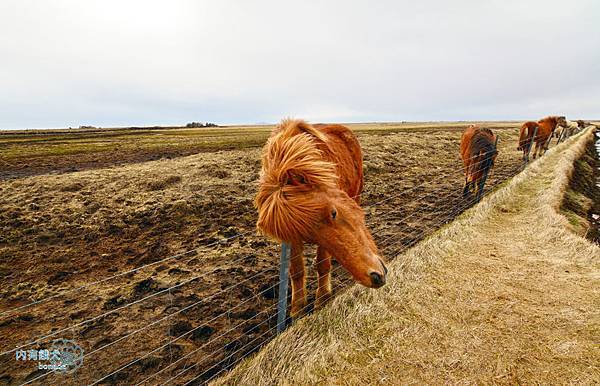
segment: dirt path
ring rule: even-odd
[[[414,383],[595,384],[600,382],[600,349],[598,342],[600,319],[600,248],[568,230],[568,221],[557,213],[573,162],[583,152],[585,140],[571,141],[533,165],[499,192],[391,264],[393,276],[384,291],[369,291],[356,287],[340,297],[327,309],[304,320],[303,324],[295,326],[217,383],[274,384],[284,381],[294,384],[410,384]]]

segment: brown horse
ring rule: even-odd
[[[536,144],[535,150],[533,156],[534,160],[537,156],[539,150],[539,155],[542,156],[548,149],[549,144],[553,136],[555,131],[558,126],[566,126],[566,120],[564,116],[548,116],[538,121],[538,129],[536,137],[534,140]]]
[[[518,144],[517,150],[523,150],[523,160],[527,162],[533,137],[535,132],[537,134],[538,127],[538,123],[533,121],[530,121],[523,123],[520,129],[519,143]]]
[[[465,170],[465,183],[462,196],[467,197],[472,191],[476,194],[479,200],[483,192],[484,178],[489,173],[498,154],[496,147],[497,136],[488,128],[482,128],[476,125],[471,125],[466,129],[461,138],[460,149],[461,157],[463,161]]]
[[[378,288],[385,284],[387,270],[372,237],[365,224],[363,211],[359,205],[359,196],[363,187],[363,172],[361,148],[354,134],[346,127],[339,125],[311,125],[301,120],[284,120],[273,132],[263,149],[260,182],[255,204],[258,210],[257,226],[261,232],[277,240],[291,243],[290,273],[292,289],[291,315],[295,317],[304,312],[307,302],[303,252],[304,242],[317,244],[316,268],[318,275],[318,284],[315,306],[320,307],[331,295],[331,256],[350,272],[355,280],[367,287]]]

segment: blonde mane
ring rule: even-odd
[[[258,212],[257,226],[262,233],[280,241],[294,241],[304,239],[310,232],[316,221],[321,218],[324,204],[314,198],[314,193],[320,190],[337,187],[336,165],[324,159],[324,150],[327,151],[327,137],[305,121],[286,119],[275,129],[263,149],[259,187],[255,202]]]

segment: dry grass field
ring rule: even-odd
[[[199,375],[199,382],[210,378],[271,339],[278,268],[278,246],[255,234],[254,225],[256,216],[252,203],[257,183],[260,149],[271,128],[256,126],[201,129],[139,129],[1,133],[0,142],[0,210],[0,332],[2,353],[43,336],[37,347],[55,338],[71,338],[85,349],[85,365],[73,375],[50,375],[35,382],[77,384],[99,381],[106,384],[135,384],[163,370],[147,384],[163,383],[191,365],[195,366],[174,382],[178,384]],[[467,123],[389,124],[351,124],[363,147],[365,162],[365,191],[362,198],[370,227],[385,257],[391,260],[468,208],[461,196],[463,177],[458,152],[459,137]],[[488,123],[500,136],[498,160],[487,184],[491,187],[518,173],[522,165],[516,148],[517,124],[513,122]],[[29,363],[16,362],[14,353],[0,356],[0,381],[15,385],[44,375]],[[351,283],[340,268],[334,274],[334,291],[341,292]],[[192,333],[173,343],[167,342],[193,329]],[[314,273],[309,271],[309,280],[314,289]],[[116,274],[115,279],[93,283]],[[60,296],[65,290],[84,287]],[[27,307],[33,300],[41,303]]]
[[[560,213],[561,204],[577,159],[585,154],[593,135],[588,131],[551,151],[493,194],[420,244],[399,256],[389,266],[392,273],[390,284],[379,291],[369,291],[357,286],[336,298],[329,307],[298,322],[251,359],[246,361],[213,384],[312,384],[335,385],[360,384],[563,384],[593,385],[600,383],[600,349],[598,342],[600,323],[599,303],[600,247],[575,233],[571,221]]]
[[[92,129],[72,129],[0,131],[0,180],[19,177],[52,173],[61,173],[161,159],[166,159],[198,153],[225,150],[254,148],[262,146],[273,126],[231,126],[216,128],[155,127],[143,128]],[[432,128],[454,128],[465,127],[464,123],[449,122],[445,123],[397,123],[349,124],[357,133],[391,133],[405,131],[428,130]],[[505,126],[507,122],[488,122],[490,127]]]

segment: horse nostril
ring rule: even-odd
[[[373,287],[377,288],[383,286],[385,283],[385,276],[383,276],[380,274],[376,272],[371,272],[370,275],[372,282]]]
[[[387,276],[388,270],[383,261],[380,257],[379,259],[380,263],[384,271],[384,277],[386,274]]]

